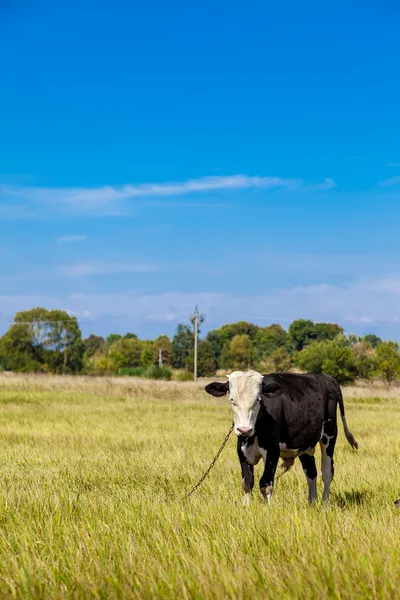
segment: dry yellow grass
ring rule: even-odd
[[[207,467],[230,425],[230,403],[210,397],[202,389],[204,383],[165,383],[133,380],[1,375],[0,380],[0,598],[245,598],[316,598],[397,598],[400,587],[400,511],[393,508],[393,501],[400,493],[399,462],[400,440],[400,391],[360,387],[345,390],[348,423],[361,445],[358,453],[351,451],[340,429],[336,457],[336,472],[330,507],[308,507],[305,478],[299,465],[277,482],[272,509],[263,504],[257,490],[251,508],[242,509],[239,467],[234,443],[231,439],[209,478],[190,500],[183,500],[184,493]]]

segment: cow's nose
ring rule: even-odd
[[[251,427],[247,427],[243,426],[244,427],[238,427],[238,431],[241,435],[245,435],[249,436],[252,431],[252,429]]]

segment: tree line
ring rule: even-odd
[[[141,340],[133,333],[111,334],[106,338],[92,334],[84,340],[77,320],[64,311],[37,308],[17,313],[10,328],[0,339],[0,369],[18,372],[29,372],[107,375],[134,375],[153,378],[191,380],[194,366],[194,321],[179,324],[172,339],[163,334],[154,340]],[[399,343],[392,341],[383,341],[373,333],[359,337],[352,335],[346,336],[342,327],[332,323],[315,323],[310,320],[300,319],[293,321],[287,330],[277,323],[263,327],[243,321],[226,325],[208,332],[205,337],[201,337],[201,326],[205,319],[201,316],[200,321],[198,349],[198,376],[205,377],[235,369],[254,369],[265,372],[298,370],[332,375],[341,383],[353,383],[356,379],[373,380],[379,377],[390,384],[400,376],[400,358]]]

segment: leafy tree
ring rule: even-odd
[[[217,363],[214,352],[212,344],[207,340],[200,340],[198,343],[198,351],[197,372],[199,377],[203,377],[215,375],[217,368]],[[194,349],[190,354],[186,362],[186,367],[187,371],[194,372]]]
[[[59,310],[49,310],[42,308],[37,308],[17,313],[14,319],[14,323],[2,339],[1,346],[1,353],[5,358],[7,368],[13,370],[44,370],[56,373],[75,372],[81,370],[84,349],[80,330],[76,318],[70,316],[67,312]]]
[[[294,350],[300,351],[306,346],[315,340],[315,330],[314,323],[310,320],[300,319],[292,322],[290,326],[288,332],[291,343]]]
[[[319,341],[334,340],[338,335],[342,335],[344,332],[343,328],[336,324],[332,323],[325,323],[315,323],[314,328],[314,340]]]
[[[293,322],[289,328],[289,336],[294,350],[301,351],[306,346],[315,341],[333,341],[338,336],[344,333],[343,328],[336,324],[332,323],[315,323],[310,320],[300,319]]]
[[[272,353],[280,348],[284,349],[288,346],[289,338],[288,334],[279,324],[273,324],[263,328],[259,328],[256,335],[254,344],[257,355],[260,359],[264,357],[268,357]]]
[[[223,356],[223,361],[228,368],[233,367],[239,369],[249,369],[254,359],[254,347],[252,341],[249,336],[245,334],[236,335],[232,340],[229,346],[229,350]]]
[[[284,348],[279,348],[271,352],[266,362],[267,372],[287,372],[291,370],[292,366],[292,359],[288,351]]]
[[[103,354],[103,355],[107,354],[108,350],[107,342],[103,337],[92,334],[89,337],[83,340],[84,351],[87,358],[91,358],[96,354]]]
[[[153,363],[158,365],[159,357],[159,350],[163,351],[162,352],[162,360],[164,366],[169,366],[172,364],[173,352],[172,344],[168,336],[162,335],[157,338],[154,342],[153,347]]]
[[[146,342],[144,343],[143,344],[143,348],[141,354],[141,365],[144,367],[148,367],[153,366],[154,362],[154,353],[153,342]]]
[[[357,372],[358,377],[368,381],[372,380],[377,369],[376,358],[374,349],[372,347],[366,340],[362,338],[357,342],[352,345],[351,349],[355,357]]]
[[[350,333],[347,341],[349,346],[353,346],[358,343],[358,339],[356,335],[354,333]]]
[[[12,325],[6,334],[0,339],[0,352],[2,365],[4,369],[8,370],[26,372],[36,372],[44,370],[44,357],[39,348],[33,346],[32,341],[32,337],[29,325],[23,324]]]
[[[212,330],[207,334],[206,339],[212,346],[214,355],[218,363],[219,362],[223,349],[223,338],[220,333],[220,330]]]
[[[376,349],[376,356],[377,374],[384,379],[385,382],[389,385],[395,381],[400,374],[400,360],[399,345],[397,342],[389,341],[387,342],[381,342]]]
[[[173,366],[178,369],[184,369],[188,358],[194,347],[194,334],[189,325],[182,324],[178,324],[176,331],[172,341],[173,359]]]
[[[367,334],[361,338],[363,340],[370,344],[372,348],[376,348],[382,341],[381,338],[374,334]]]
[[[319,373],[324,373],[333,376],[340,383],[349,383],[353,382],[357,375],[357,368],[354,354],[347,344],[345,337],[343,336],[331,341],[315,342],[307,346],[297,355],[296,360],[298,366],[302,369],[308,372]]]
[[[130,332],[126,333],[123,337],[123,339],[138,339],[137,335],[133,333]]]
[[[117,341],[122,339],[122,337],[120,334],[112,333],[106,338],[107,343],[110,346]]]
[[[115,365],[116,370],[125,367],[137,367],[141,366],[142,353],[143,349],[143,342],[136,339],[119,339],[110,346],[109,357]]]

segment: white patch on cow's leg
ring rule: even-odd
[[[323,500],[325,503],[329,502],[330,488],[333,478],[334,471],[333,466],[333,459],[327,453],[328,445],[324,445],[321,441],[320,445],[322,454],[321,461],[321,465],[322,477],[324,485]]]
[[[268,506],[272,505],[271,504],[272,495],[273,491],[273,485],[271,481],[268,487],[267,485],[266,491]]]
[[[243,499],[243,506],[246,508],[250,506],[251,500],[251,492],[246,492]]]
[[[263,497],[267,502],[269,507],[271,504],[273,489],[273,481],[269,480],[268,473],[269,471],[269,476],[272,477],[274,476],[274,472],[270,472],[270,465],[267,466],[267,451],[263,448],[259,447],[259,451],[263,459],[264,465],[264,473],[261,479],[260,484],[260,490]]]
[[[306,471],[304,471],[306,475],[308,486],[309,493],[308,498],[308,502],[311,506],[318,498],[317,493],[317,478],[311,479],[307,476]]]

